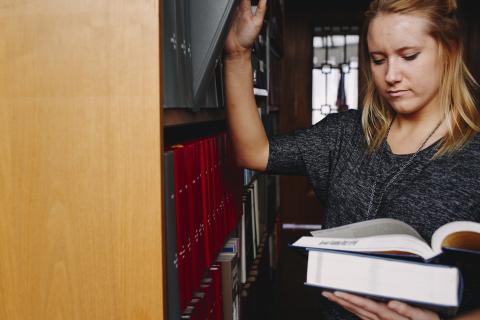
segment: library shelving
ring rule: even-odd
[[[185,5],[172,0],[164,3],[166,14],[176,19],[178,23],[173,23],[169,17],[164,20],[172,26],[164,28],[171,33],[164,38],[164,46],[171,52],[164,56],[164,65],[168,66],[163,75],[166,86],[173,89],[165,95],[170,95],[164,104],[165,178],[169,177],[164,185],[166,208],[166,287],[168,293],[166,311],[168,320],[204,318],[207,308],[213,313],[221,306],[205,302],[205,296],[199,298],[200,288],[205,281],[214,286],[211,268],[220,268],[222,288],[221,296],[209,301],[223,301],[223,319],[273,319],[273,294],[279,241],[279,222],[277,218],[279,202],[279,178],[235,166],[226,127],[222,72],[221,45],[226,34],[231,7],[228,1],[202,3],[202,10],[185,9]],[[269,87],[273,83],[269,72],[271,61],[280,59],[278,45],[271,50],[272,41],[279,41],[278,27],[281,17],[274,19],[268,14],[263,29],[252,50],[253,83],[259,114],[268,135],[276,133],[278,106],[270,105]],[[201,34],[202,28],[206,30],[217,30],[204,37],[203,52],[210,52],[212,56],[195,58],[194,34]],[[198,82],[190,81],[189,65],[193,65],[192,69],[202,70],[207,74],[197,74]],[[191,49],[191,55],[177,46],[172,45],[171,38]],[[208,61],[204,66],[195,68],[195,60]],[[259,314],[254,305],[264,305],[264,313]],[[218,21],[215,25],[198,21]],[[203,15],[202,19],[190,16]],[[206,308],[200,307],[206,303],[210,305]],[[179,25],[178,21],[190,23]],[[276,27],[276,33],[270,30]],[[178,78],[184,79],[179,84]]]
[[[225,10],[210,27],[224,26],[199,51],[189,39],[196,10],[191,10],[194,0],[133,1],[91,0],[80,1],[50,0],[41,2],[9,1],[0,8],[4,49],[0,57],[2,106],[0,110],[0,266],[0,319],[18,320],[83,319],[164,319],[168,313],[167,269],[166,173],[164,154],[170,147],[196,141],[205,146],[205,139],[227,142],[222,88],[221,37],[236,1],[201,1],[205,6],[214,5]],[[255,193],[240,179],[233,187],[239,190],[235,205],[228,192],[218,199],[224,212],[237,210],[237,218],[230,228],[223,228],[224,236],[210,257],[212,263],[194,277],[200,282],[186,302],[192,306],[204,300],[217,305],[222,263],[216,261],[237,237],[240,247],[244,192]],[[255,228],[257,258],[266,259],[273,230]],[[257,261],[245,276],[246,283],[239,285],[239,294],[253,286],[252,277],[259,279],[264,264]],[[264,86],[258,98],[263,118],[276,117],[269,110],[270,91]],[[216,143],[222,155],[227,155],[227,144]],[[274,178],[265,177],[267,186],[275,185]],[[199,60],[206,69],[197,69]],[[201,74],[194,83],[195,71]],[[192,308],[183,311],[187,317]],[[204,52],[203,61],[197,52]]]

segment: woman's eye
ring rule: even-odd
[[[384,61],[386,59],[374,59],[372,56],[371,60],[373,64],[374,63],[376,65],[381,65]]]
[[[405,60],[410,61],[415,60],[417,57],[419,53],[415,53],[415,54],[408,55],[404,57]]]

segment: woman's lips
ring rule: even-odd
[[[408,91],[409,90],[388,90],[387,93],[390,97],[401,97],[405,95]]]

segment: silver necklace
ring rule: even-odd
[[[386,184],[380,196],[380,200],[377,205],[374,212],[371,214],[376,214],[378,207],[381,203],[385,192],[389,187],[398,177],[404,170],[404,169],[410,165],[427,142],[433,135],[438,129],[443,122],[444,118],[442,118],[436,126],[430,133],[420,146],[415,153],[411,155],[409,159],[402,164],[395,174]],[[367,216],[369,219],[371,210],[373,205],[373,201],[377,183],[379,178],[380,174],[376,173],[374,182],[372,185],[369,203],[367,211]],[[393,123],[393,119],[388,128],[387,133],[380,152],[383,154],[386,148],[388,136]],[[378,152],[375,153],[375,158],[378,157]],[[375,160],[371,162],[376,162]]]

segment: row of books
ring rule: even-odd
[[[177,319],[181,316],[190,319],[195,319],[197,313],[204,314],[205,310],[198,307],[200,300],[202,305],[222,300],[222,319],[240,319],[240,288],[250,282],[247,288],[253,286],[251,277],[258,271],[258,258],[266,259],[269,279],[273,279],[271,270],[276,269],[276,246],[278,242],[278,236],[273,227],[278,205],[277,177],[261,174],[248,186],[242,186],[242,170],[235,167],[229,155],[232,154],[226,133],[222,133],[215,136],[199,139],[181,144],[169,146],[165,152],[165,179],[167,286],[167,319]],[[215,273],[217,269],[223,270],[221,285],[231,289],[222,289],[221,298],[208,298],[218,292],[209,293],[207,284],[212,282],[213,287],[217,286]],[[225,272],[228,262],[230,270]],[[228,236],[236,237],[227,241]],[[215,309],[212,305],[208,310]],[[219,311],[209,311],[215,314]]]
[[[260,243],[257,249],[257,255],[251,265],[247,274],[245,283],[242,282],[240,294],[240,320],[275,319],[274,292],[275,285],[277,252],[279,237],[277,232],[264,232],[261,238]],[[278,225],[279,230],[280,224],[277,219]]]
[[[201,2],[193,0],[165,0],[163,4],[164,8],[163,30],[164,34],[164,64],[163,78],[164,88],[164,108],[185,108],[196,109],[224,107],[223,78],[223,69],[221,55],[224,41],[236,2],[235,0],[205,0]],[[268,38],[269,18],[267,13],[267,19],[259,36],[252,49],[253,81],[256,95],[268,96],[268,56],[270,52],[268,48]],[[256,6],[252,6],[252,10],[256,10]]]
[[[222,288],[221,279],[222,275],[221,266],[218,264],[214,264],[209,269],[209,273],[203,280],[199,290],[193,294],[193,298],[191,299],[189,304],[185,309],[181,316],[181,319],[198,320],[222,320]]]
[[[223,107],[222,76],[220,61],[223,44],[235,4],[235,0],[205,0],[201,2],[193,0],[164,0],[163,5],[163,35],[164,61],[163,65],[164,103],[164,108],[189,108],[194,109]]]
[[[232,238],[225,244],[223,251],[218,255],[217,262],[220,266],[222,273],[222,310],[223,320],[239,320],[240,316],[240,282],[239,280],[241,269],[240,261],[241,249],[240,244],[241,242],[239,238]]]
[[[268,197],[268,183],[272,178],[267,175],[259,175],[250,185],[246,187],[242,198],[243,210],[241,225],[241,235],[243,252],[241,262],[242,266],[241,283],[246,283],[247,274],[258,254],[258,249],[261,244],[261,238],[264,233],[272,229],[271,226],[275,217],[275,209],[272,205],[276,201]]]
[[[213,265],[209,268],[209,272],[203,281],[200,290],[194,293],[190,302],[182,314],[181,319],[238,320],[271,319],[273,310],[272,278],[270,270],[270,257],[269,234],[265,232],[262,238],[261,244],[258,248],[258,253],[248,273],[247,280],[243,285],[240,280],[241,266],[240,262],[242,253],[241,239],[236,237],[229,239]]]
[[[228,155],[232,154],[226,133],[222,133],[215,136],[203,138],[177,145],[169,146],[165,152],[165,184],[167,263],[167,286],[172,295],[168,294],[170,310],[174,315],[186,308],[195,292],[199,290],[205,273],[212,264],[221,250],[228,236],[237,225],[241,214],[242,171],[236,168]]]
[[[267,137],[271,137],[277,133],[277,118],[276,120],[277,115],[273,113],[262,114],[262,110],[258,107],[258,113],[261,118],[263,126],[265,130]],[[256,176],[258,176],[262,173],[249,169],[245,168],[243,175],[244,180],[243,181],[244,185],[247,186],[252,183]],[[279,179],[279,177],[277,176],[274,178]]]
[[[167,0],[163,2],[164,22],[163,28],[164,50],[163,56],[164,60],[163,82],[164,88],[164,105],[166,108],[177,107],[193,107],[193,92],[191,86],[192,75],[190,34],[189,25],[187,20],[188,12],[188,2],[185,0]]]
[[[277,228],[271,233],[264,231],[261,236],[258,246],[255,247],[255,256],[247,257],[247,244],[246,237],[252,237],[252,234],[239,233],[240,238],[232,238],[227,243],[217,259],[217,263],[221,264],[222,276],[222,284],[223,320],[239,320],[272,319],[273,307],[273,290],[277,265],[277,248],[279,240],[279,235],[278,231],[281,226],[277,218]],[[239,226],[240,229],[245,230],[244,219]],[[246,266],[245,259],[252,259]]]

